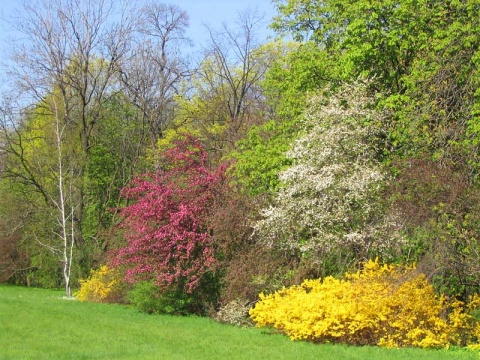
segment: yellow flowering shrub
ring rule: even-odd
[[[91,269],[90,276],[85,280],[80,280],[80,290],[74,294],[78,300],[82,301],[101,302],[110,302],[113,297],[115,296],[120,284],[119,276],[115,270],[104,265],[96,270]]]
[[[352,274],[348,272],[343,280],[330,277],[320,280],[306,280],[300,285],[286,288],[269,295],[260,294],[260,301],[249,312],[252,319],[259,327],[270,326],[283,332],[292,339],[319,342],[345,343],[359,345],[377,345],[387,347],[415,346],[424,348],[449,346],[451,344],[459,344],[466,338],[458,334],[469,334],[474,328],[471,316],[460,301],[448,303],[444,297],[438,297],[424,275],[417,273],[413,267],[395,267],[391,265],[381,265],[378,260],[367,262],[362,270]]]

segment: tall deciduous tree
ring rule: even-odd
[[[396,113],[390,124],[390,144],[393,150],[415,157],[419,153],[428,153],[445,163],[465,162],[466,155],[462,148],[466,143],[475,144],[474,151],[478,149],[476,120],[472,116],[472,111],[476,111],[475,90],[478,86],[477,70],[479,42],[477,34],[479,28],[478,13],[480,6],[479,0],[451,1],[412,0],[406,1],[376,1],[329,0],[314,3],[304,0],[274,0],[279,13],[271,26],[278,31],[291,33],[298,40],[307,40],[326,50],[330,58],[335,60],[337,71],[344,79],[355,79],[360,75],[374,78],[370,86],[384,93],[385,105],[394,109]],[[472,152],[472,148],[467,146],[467,151]]]
[[[155,2],[144,5],[139,11],[139,17],[136,29],[136,34],[132,49],[121,66],[121,80],[129,100],[139,109],[141,121],[148,130],[151,147],[157,147],[157,142],[162,136],[164,131],[175,116],[176,111],[175,96],[181,95],[181,83],[189,76],[189,70],[187,64],[180,53],[182,48],[189,45],[189,41],[185,35],[185,31],[189,24],[188,14],[176,5],[167,5]]]
[[[193,133],[197,136],[208,140],[207,146],[216,153],[218,159],[232,149],[236,141],[243,137],[245,133],[253,124],[263,120],[262,115],[265,109],[263,94],[259,85],[272,58],[271,54],[259,45],[257,31],[261,23],[261,17],[254,12],[248,11],[239,14],[235,25],[225,24],[218,30],[207,27],[210,37],[198,68],[193,72],[189,84],[188,96],[180,100],[180,111],[177,117],[175,127],[183,132]]]
[[[104,104],[111,95],[113,83],[118,66],[126,52],[134,22],[131,11],[127,11],[126,3],[119,3],[111,1],[95,1],[45,0],[37,3],[24,2],[22,12],[13,24],[16,30],[25,36],[25,40],[13,48],[13,65],[9,71],[21,92],[21,107],[35,107],[26,123],[27,128],[35,122],[43,128],[25,132],[56,144],[54,151],[50,155],[40,148],[41,143],[32,141],[27,145],[23,144],[19,147],[12,142],[6,145],[23,169],[21,176],[29,182],[43,195],[45,202],[57,212],[60,225],[58,233],[59,243],[68,244],[69,251],[63,252],[62,261],[68,296],[74,243],[80,248],[86,247],[82,232],[85,198],[85,172],[92,147],[92,140],[96,125],[104,119]],[[16,142],[21,138],[22,126],[16,123]],[[35,152],[45,153],[45,159],[39,160]],[[22,150],[30,146],[30,155]],[[39,116],[44,118],[35,120]]]
[[[441,2],[432,2],[428,0],[401,1],[391,0],[378,2],[346,0],[331,0],[316,2],[305,0],[273,0],[279,12],[272,25],[276,31],[291,33],[297,40],[310,40],[327,50],[337,61],[343,76],[351,79],[361,75],[377,78],[372,84],[378,90],[397,93],[403,90],[402,76],[409,73],[412,63],[432,34],[431,21],[437,22],[438,12],[442,7]]]

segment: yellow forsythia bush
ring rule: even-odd
[[[109,302],[117,290],[117,287],[120,283],[118,274],[115,270],[104,265],[96,270],[91,270],[90,275],[87,280],[80,280],[80,288],[78,292],[74,294],[78,300],[82,301],[103,302]]]
[[[414,268],[396,267],[389,265],[380,265],[377,260],[367,262],[362,270],[352,274],[348,272],[343,280],[330,277],[320,280],[306,280],[300,285],[286,288],[269,295],[261,294],[259,302],[249,312],[252,319],[259,327],[270,326],[287,334],[291,339],[361,345],[377,345],[387,347],[415,346],[424,348],[431,347],[442,347],[460,343],[465,340],[465,334],[469,334],[476,328],[472,317],[465,310],[461,302],[448,303],[444,297],[438,297],[424,275],[416,272]],[[471,339],[476,340],[472,334]]]

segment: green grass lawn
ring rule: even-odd
[[[461,349],[452,350],[386,349],[371,347],[353,347],[333,345],[318,345],[302,342],[293,342],[284,336],[259,329],[241,328],[220,324],[206,318],[158,316],[142,314],[125,306],[85,303],[63,299],[63,292],[28,288],[0,286],[0,360],[21,359],[69,359],[210,359],[303,359],[366,359],[370,360],[423,359],[439,360],[444,359],[480,359],[479,354]]]

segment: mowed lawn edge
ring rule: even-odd
[[[295,342],[280,334],[275,334],[267,329],[241,328],[218,323],[208,318],[163,316],[142,314],[131,308],[122,305],[85,303],[64,299],[63,292],[41,289],[0,285],[0,360],[32,359],[38,360],[47,359],[120,359],[232,359],[366,359],[370,360],[425,359],[439,360],[446,359],[479,359],[478,353],[463,349],[439,350],[405,349],[386,349],[374,347],[353,347],[342,345],[321,345],[304,342]]]

